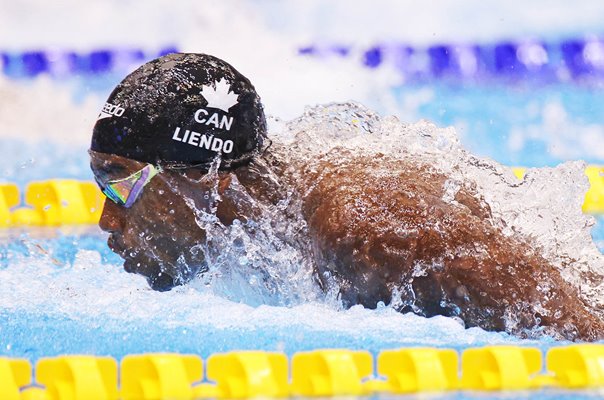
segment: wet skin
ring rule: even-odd
[[[317,277],[325,289],[330,285],[328,276],[336,281],[346,307],[358,304],[374,309],[378,302],[397,302],[399,311],[410,311],[427,316],[442,315],[459,317],[468,325],[491,330],[503,330],[520,335],[537,326],[544,327],[546,333],[563,338],[592,340],[604,338],[604,323],[581,300],[576,289],[563,280],[558,270],[546,260],[524,239],[505,236],[491,219],[489,207],[471,187],[462,187],[451,202],[443,200],[445,175],[398,160],[387,160],[389,173],[384,172],[384,160],[357,157],[346,163],[325,161],[306,170],[301,165],[302,179],[288,177],[287,169],[272,162],[272,170],[282,177],[289,189],[297,190],[302,206],[303,218],[307,221]],[[207,195],[214,184],[200,170],[162,171],[148,184],[132,208],[126,209],[107,199],[100,223],[101,228],[110,233],[109,247],[125,259],[125,270],[145,275],[154,289],[165,290],[185,282],[204,269],[203,249],[191,250],[204,241],[206,233],[195,223],[196,209],[209,211],[215,205],[217,218],[226,226],[236,219],[254,218],[254,207],[231,198],[230,184],[235,177],[255,199],[276,203],[285,190],[273,184],[251,165],[233,171],[219,173],[218,188],[222,200],[216,204],[208,204]],[[101,180],[124,178],[146,165],[121,157],[95,153],[90,166]]]
[[[577,290],[562,278],[558,269],[540,255],[527,238],[505,236],[492,219],[489,207],[471,187],[462,187],[450,201],[443,200],[446,177],[430,170],[428,166],[409,165],[402,161],[358,157],[353,167],[325,162],[304,174],[309,185],[316,182],[304,200],[304,213],[310,229],[319,278],[328,274],[340,283],[340,292],[346,305],[362,304],[374,309],[379,301],[389,302],[396,287],[400,294],[399,311],[412,311],[425,316],[443,315],[459,317],[469,326],[479,326],[488,330],[506,331],[522,336],[531,336],[530,329],[541,325],[547,334],[568,339],[596,340],[604,338],[604,323],[580,298]]]

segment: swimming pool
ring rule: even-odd
[[[358,306],[343,311],[334,299],[301,302],[255,290],[255,283],[242,277],[210,287],[201,281],[163,294],[149,290],[143,278],[123,272],[120,260],[105,246],[106,236],[97,227],[14,229],[0,231],[0,354],[34,361],[42,357],[78,353],[120,357],[134,353],[163,351],[198,354],[205,358],[214,353],[247,349],[281,351],[287,354],[319,348],[342,348],[365,349],[375,354],[386,348],[426,346],[458,349],[493,344],[533,345],[544,350],[564,343],[549,338],[521,339],[499,332],[487,332],[478,328],[465,329],[457,320],[441,317],[427,319],[409,314],[402,315],[385,306],[372,311]],[[276,47],[288,45],[292,56],[300,58],[296,73],[308,65],[318,85],[316,98],[310,96],[304,80],[283,91],[280,84],[271,83],[259,72],[259,92],[264,85],[271,127],[276,133],[283,122],[279,118],[289,119],[301,113],[300,104],[354,98],[385,114],[393,113],[406,123],[426,118],[440,126],[454,126],[463,146],[476,155],[492,158],[502,164],[531,167],[554,166],[567,160],[582,159],[593,164],[604,163],[601,141],[604,137],[604,94],[599,83],[563,82],[536,83],[529,80],[432,80],[420,82],[402,82],[385,67],[368,69],[351,59],[314,59],[295,54],[300,46],[314,38],[288,38],[286,43],[268,41]],[[30,78],[2,77],[0,99],[5,106],[1,131],[0,179],[24,186],[29,182],[58,177],[91,180],[86,151],[91,123],[108,92],[121,78],[119,72]],[[591,233],[601,252],[604,248],[604,217],[595,217],[597,222]],[[332,83],[339,88],[352,76],[360,87],[340,92],[323,89]],[[186,34],[180,43],[170,38],[159,44],[177,43],[183,50],[197,49]],[[292,69],[290,64],[276,67],[278,78],[285,82]],[[265,61],[243,62],[244,67],[257,72],[255,65],[266,65]],[[484,43],[498,43],[499,36],[493,33],[481,39]],[[301,98],[281,107],[281,100],[299,93]],[[561,33],[549,33],[542,39],[557,42]],[[338,67],[343,77],[331,77],[327,70]],[[245,52],[242,45],[231,47],[225,53]],[[224,16],[212,15],[209,22],[223,22]],[[248,23],[244,30],[262,29]],[[215,42],[206,47],[218,52]],[[416,38],[418,48],[430,44],[426,44]],[[370,44],[360,43],[359,48],[366,49]],[[265,2],[252,3],[262,8]],[[264,30],[257,35],[265,38]]]

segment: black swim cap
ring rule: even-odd
[[[118,155],[144,162],[163,165],[208,166],[219,152],[223,161],[220,167],[225,168],[248,160],[259,152],[266,136],[266,122],[260,99],[250,81],[227,63],[208,54],[173,53],[148,62],[126,77],[111,93],[94,126],[91,149],[98,152]]]

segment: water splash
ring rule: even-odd
[[[509,168],[487,158],[478,157],[463,149],[453,128],[439,128],[426,121],[410,124],[401,123],[396,117],[382,117],[356,103],[344,103],[308,108],[303,116],[288,123],[278,124],[273,150],[276,158],[286,165],[305,165],[305,168],[290,168],[293,181],[304,182],[304,176],[297,171],[312,171],[327,159],[336,164],[345,158],[363,155],[374,158],[386,156],[382,173],[389,174],[388,159],[410,160],[420,166],[426,166],[450,178],[445,182],[444,192],[448,199],[461,186],[470,187],[481,196],[491,211],[491,223],[508,236],[514,236],[526,241],[562,272],[562,277],[578,289],[586,303],[594,306],[602,312],[604,308],[604,258],[591,238],[591,229],[595,222],[593,217],[582,213],[581,207],[585,193],[589,186],[587,178],[583,173],[586,163],[578,161],[568,162],[553,168],[530,169],[523,180],[518,180]]]
[[[594,222],[594,218],[582,214],[581,205],[587,186],[587,178],[582,175],[584,163],[570,162],[557,167],[531,170],[522,181],[518,180],[509,168],[488,159],[478,157],[463,149],[453,128],[439,128],[426,121],[406,125],[394,117],[383,117],[357,103],[339,103],[309,108],[300,118],[287,122],[274,120],[271,126],[272,147],[254,165],[263,180],[273,182],[282,195],[280,201],[274,203],[261,200],[239,181],[235,173],[225,195],[254,217],[224,225],[216,215],[216,205],[224,199],[218,192],[218,160],[205,178],[215,182],[209,195],[214,206],[205,211],[195,208],[194,199],[187,199],[190,208],[195,209],[197,225],[208,234],[205,243],[195,245],[195,250],[203,253],[209,269],[192,285],[202,291],[255,306],[262,304],[290,306],[318,300],[337,309],[342,308],[337,295],[340,289],[328,266],[319,279],[316,275],[317,266],[302,209],[302,200],[313,188],[312,176],[326,160],[349,169],[349,161],[362,156],[378,161],[369,166],[376,177],[396,174],[395,159],[448,177],[443,184],[443,200],[454,205],[457,193],[463,188],[479,194],[481,199],[489,208],[489,223],[507,236],[529,244],[532,250],[542,255],[561,271],[562,277],[578,289],[585,302],[601,313],[604,308],[604,289],[601,284],[604,276],[603,257],[591,239],[590,229]],[[522,325],[517,316],[525,307],[538,326],[541,304],[519,304],[516,311],[508,310],[506,326],[511,331],[518,331]],[[399,309],[408,306],[415,311],[415,295],[410,284],[394,287],[393,304]],[[413,277],[422,276],[426,269],[439,266],[416,264]],[[454,317],[456,304],[443,298],[442,308],[450,308]],[[326,294],[321,292],[318,281],[328,290]],[[465,287],[459,286],[459,293],[462,298]],[[547,284],[536,289],[547,292]],[[476,246],[472,251],[487,251]],[[402,294],[403,302],[395,297]]]
[[[188,206],[195,210],[197,225],[206,232],[206,242],[198,249],[204,253],[208,269],[196,283],[206,288],[211,288],[212,292],[236,301],[241,301],[256,306],[263,304],[291,306],[297,304],[321,300],[327,302],[327,297],[320,290],[313,275],[313,264],[306,232],[306,224],[299,212],[293,213],[291,207],[292,198],[290,194],[275,204],[261,201],[250,193],[233,175],[226,196],[256,217],[243,220],[236,219],[229,225],[224,225],[216,215],[217,209],[216,205],[222,199],[218,191],[218,168],[221,160],[216,159],[205,179],[211,179],[214,183],[210,194],[210,209],[206,211],[196,208],[194,199],[186,199]],[[262,178],[275,182],[280,179],[270,169],[266,169]]]

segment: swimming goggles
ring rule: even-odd
[[[151,164],[148,164],[142,169],[123,179],[113,180],[103,183],[95,178],[104,195],[117,204],[129,209],[138,198],[142,192],[142,189],[150,182],[153,177],[159,173],[161,169]]]

